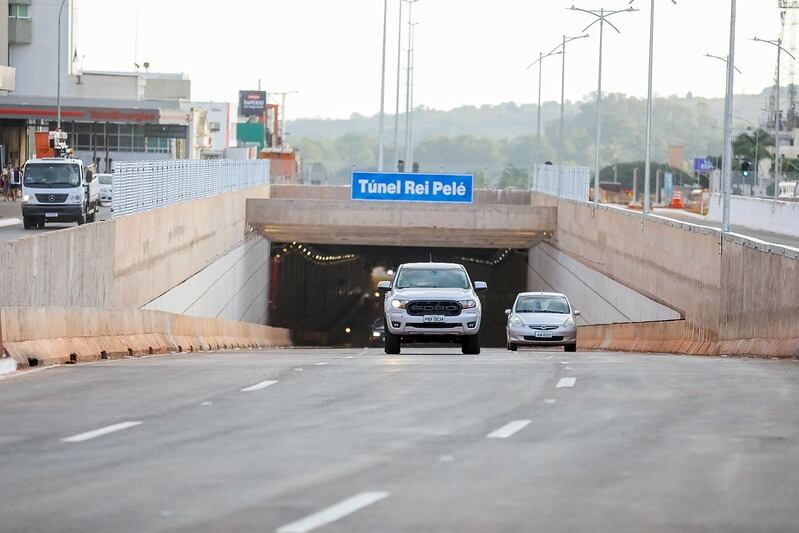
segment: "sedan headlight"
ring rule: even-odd
[[[391,306],[396,309],[405,309],[406,306],[408,302],[405,300],[397,299],[393,299],[391,302]]]
[[[381,335],[382,334],[378,331],[373,331],[372,333],[372,337],[377,338],[379,338]]]
[[[569,317],[562,325],[561,327],[573,327],[575,326],[575,322],[573,318],[571,317]]]
[[[511,326],[518,327],[522,327],[525,325],[523,321],[517,316],[513,316],[510,321]]]
[[[469,309],[476,308],[477,304],[476,300],[468,299],[467,300],[463,300],[459,301],[463,309]]]

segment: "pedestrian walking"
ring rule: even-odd
[[[2,188],[4,197],[4,201],[9,201],[11,197],[11,178],[8,171],[8,168],[4,167],[0,173],[0,179],[2,182]]]
[[[9,174],[11,181],[11,185],[12,201],[16,202],[18,198],[21,198],[21,174],[19,168],[14,167],[9,164]]]

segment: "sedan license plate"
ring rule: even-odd
[[[46,212],[45,217],[50,218],[56,218],[58,217],[58,213],[47,213]]]
[[[444,316],[442,315],[425,315],[423,318],[423,322],[426,323],[444,323]]]
[[[535,333],[535,337],[538,338],[552,338],[553,336],[552,332],[548,331],[536,331]]]

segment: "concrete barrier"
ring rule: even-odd
[[[138,308],[159,297],[199,272],[242,242],[246,233],[245,208],[247,198],[269,198],[269,187],[263,186],[227,193],[102,222],[0,242],[0,307],[30,306],[49,306],[115,308]]]
[[[732,225],[741,226],[757,230],[779,234],[799,236],[799,202],[781,201],[775,202],[771,199],[736,196],[731,196],[730,221]],[[714,194],[709,203],[708,219],[717,222],[721,222],[723,213],[722,198],[721,194]]]
[[[25,307],[21,308],[0,308],[0,352],[4,351],[22,367],[73,362],[86,362],[132,355],[162,354],[172,352],[277,346],[290,346],[289,330],[219,319],[200,318],[155,311],[132,309],[112,309],[49,307]]]

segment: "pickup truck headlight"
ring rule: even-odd
[[[522,327],[525,325],[523,321],[517,316],[513,316],[510,321],[511,326],[518,327]]]
[[[476,308],[477,304],[475,300],[469,299],[465,300],[461,300],[460,303],[463,309],[469,309]]]
[[[398,299],[393,299],[391,302],[391,306],[396,309],[405,309],[408,302],[406,300]]]
[[[573,318],[571,317],[569,317],[562,325],[561,327],[573,327],[575,326],[575,322]]]

